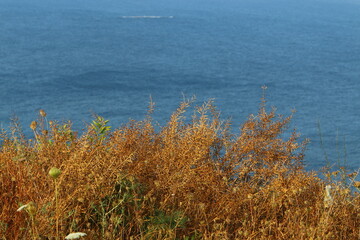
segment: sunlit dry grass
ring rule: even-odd
[[[184,101],[171,116],[169,122],[159,130],[155,130],[151,115],[153,105],[144,121],[132,121],[111,132],[107,121],[98,116],[81,136],[72,130],[71,123],[59,123],[47,120],[46,112],[42,110],[37,121],[30,124],[35,136],[33,140],[25,139],[16,120],[8,133],[3,132],[0,156],[0,233],[1,239],[64,239],[66,235],[91,239],[360,239],[360,202],[359,191],[351,191],[349,187],[360,185],[356,180],[357,172],[349,176],[349,185],[327,180],[321,180],[316,173],[304,171],[302,163],[306,142],[299,142],[297,133],[287,129],[292,116],[286,117],[278,116],[274,109],[267,112],[264,99],[258,113],[249,117],[238,131],[231,131],[228,122],[222,122],[211,101],[199,107],[191,107],[191,101]],[[47,174],[52,167],[60,169],[62,174],[55,180]],[[35,207],[31,211],[16,211],[22,206],[31,202]],[[186,112],[195,111],[190,119],[185,118]]]

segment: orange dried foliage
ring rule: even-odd
[[[54,183],[47,173],[52,166],[62,170],[58,183],[59,188],[60,230],[62,238],[72,231],[86,232],[89,239],[101,238],[108,239],[182,239],[186,236],[196,239],[358,239],[360,233],[359,212],[360,200],[358,192],[342,192],[340,187],[334,197],[334,204],[329,208],[324,207],[324,182],[313,173],[305,172],[302,164],[306,142],[298,143],[298,134],[294,131],[286,140],[283,135],[292,117],[277,116],[274,109],[267,113],[264,100],[258,114],[250,117],[241,127],[239,134],[231,134],[229,124],[221,121],[211,101],[196,109],[190,121],[183,116],[192,103],[185,100],[171,116],[168,124],[156,132],[150,116],[141,122],[132,121],[110,133],[103,140],[91,127],[80,137],[71,128],[71,123],[61,124],[52,122],[46,128],[45,113],[40,116],[41,129],[34,129],[35,141],[19,139],[15,133],[4,136],[0,154],[0,209],[1,233],[4,239],[30,239],[29,218],[25,212],[16,212],[20,205],[32,201],[37,204],[36,225],[39,236],[50,239],[55,236],[54,227]],[[179,210],[185,222],[174,226],[156,222],[160,217],[159,212],[170,215]]]

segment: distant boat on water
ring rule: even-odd
[[[144,19],[146,18],[153,19],[166,18],[171,19],[169,18],[174,18],[174,16],[123,16],[120,18],[124,18],[139,19]]]

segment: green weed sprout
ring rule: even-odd
[[[106,136],[107,133],[111,130],[111,126],[106,125],[108,124],[109,120],[105,120],[104,118],[100,116],[96,116],[96,119],[92,121],[91,125],[91,129],[95,132],[97,139],[98,142],[101,143],[105,140]]]

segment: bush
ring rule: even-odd
[[[352,191],[346,186],[332,182],[332,192],[326,193],[325,186],[329,183],[319,178],[316,173],[304,171],[302,163],[306,142],[298,142],[299,135],[295,132],[285,132],[292,117],[278,116],[273,108],[269,113],[263,100],[258,114],[250,116],[237,134],[230,133],[229,123],[221,121],[211,101],[200,107],[196,107],[191,119],[185,119],[185,113],[191,106],[191,101],[184,101],[171,116],[169,122],[156,132],[150,115],[142,121],[133,121],[111,132],[107,120],[98,116],[81,136],[71,129],[71,123],[48,122],[44,110],[36,122],[31,125],[35,135],[34,139],[26,140],[18,124],[14,122],[10,133],[3,132],[0,156],[0,202],[0,233],[3,239],[63,239],[69,232],[85,232],[88,239],[358,239],[360,234],[359,210],[360,202],[359,192]],[[47,174],[52,167],[60,169],[61,173],[56,180],[56,196],[53,181]],[[15,212],[21,205],[25,211],[29,202],[37,206],[31,211]],[[351,175],[354,185],[358,184],[355,173]],[[55,230],[55,224],[59,229],[59,234]]]

